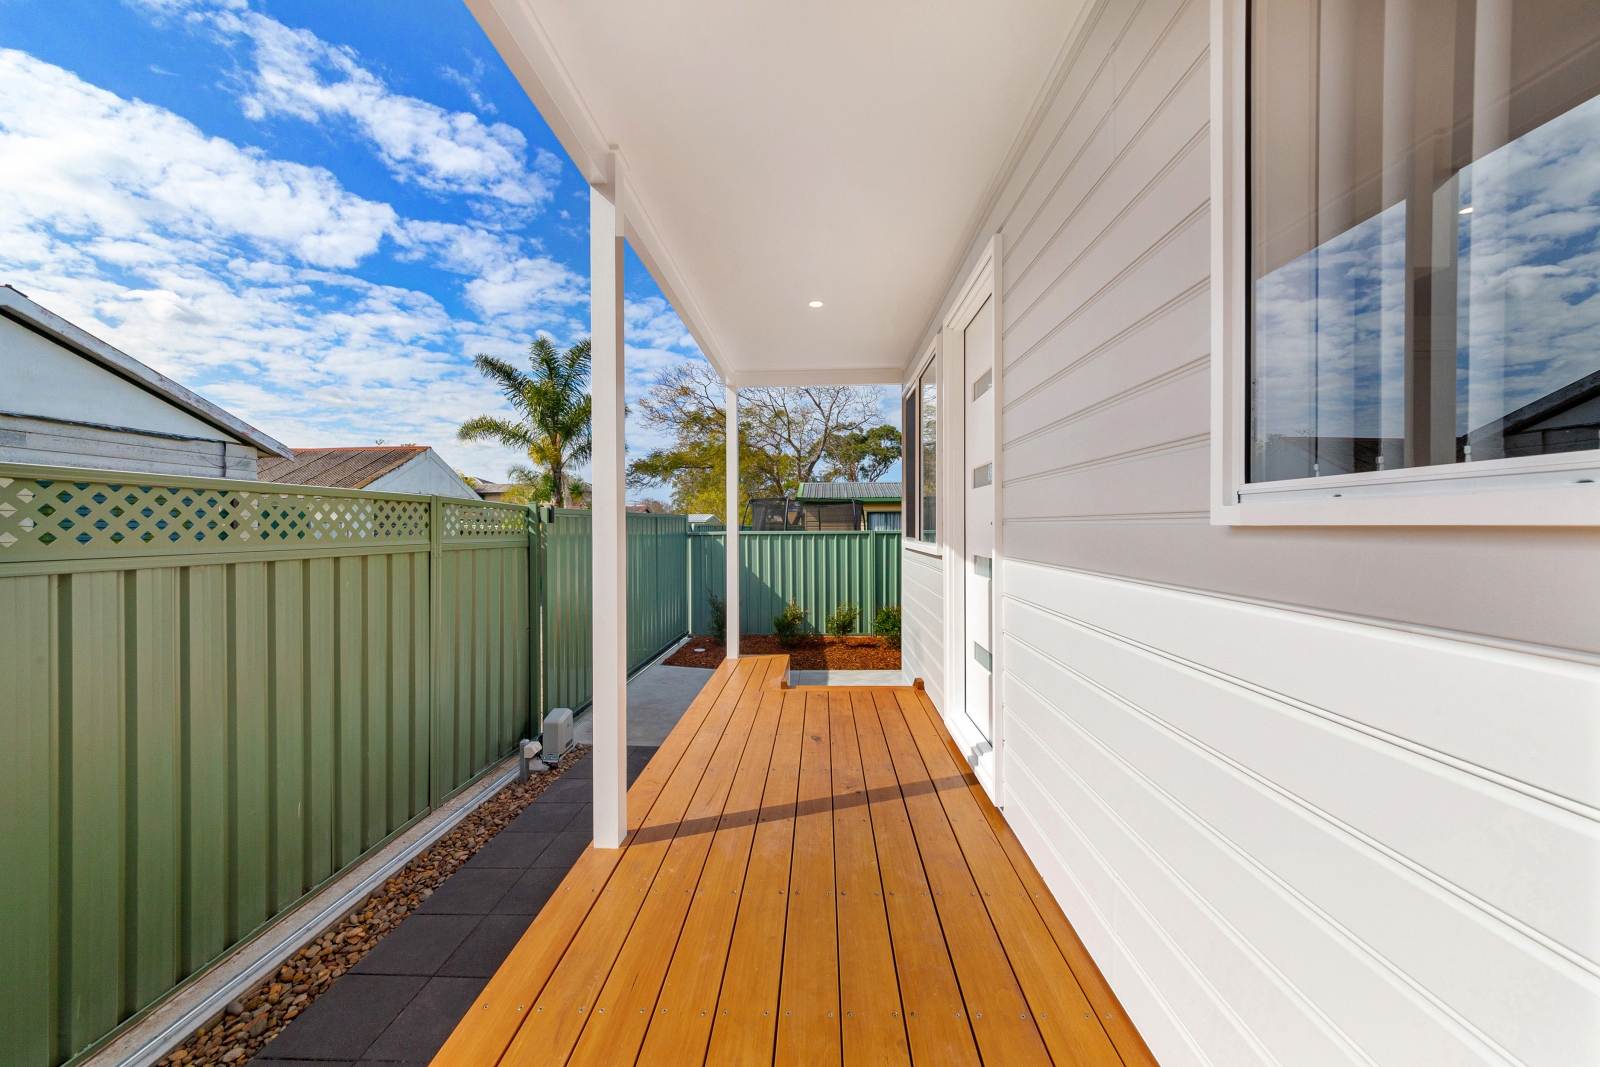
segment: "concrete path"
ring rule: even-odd
[[[592,839],[592,760],[585,756],[469,860],[350,971],[339,978],[254,1059],[258,1062],[293,1067],[349,1067],[356,1064],[426,1066]],[[628,769],[630,782],[644,769],[656,748],[629,746]]]
[[[655,664],[632,680],[628,686],[628,745],[633,746],[659,746],[664,740],[714,673],[712,669],[678,667]],[[593,744],[592,714],[587,709],[575,723],[574,733],[576,744]]]
[[[904,671],[874,670],[790,670],[790,683],[795,686],[902,686],[911,684],[911,679],[907,677]]]

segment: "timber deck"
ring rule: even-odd
[[[926,693],[909,687],[786,688],[787,657],[745,657],[720,667],[628,793],[630,835],[622,849],[586,851],[433,1059],[434,1067],[685,1065],[1146,1065],[1154,1060],[1007,825],[969,773]]]

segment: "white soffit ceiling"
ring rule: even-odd
[[[936,313],[997,175],[1067,41],[1083,0],[975,0],[935,3],[820,2],[468,0],[469,6],[588,180],[607,183],[607,150],[614,145],[623,164],[630,240],[719,371],[744,385],[868,381],[894,383]]]

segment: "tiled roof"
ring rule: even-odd
[[[903,491],[902,482],[856,482],[838,481],[834,482],[810,482],[801,484],[798,496],[799,500],[901,500]]]
[[[259,480],[269,482],[354,489],[362,488],[427,451],[426,446],[408,445],[337,448],[310,448],[294,449],[294,459],[261,458],[258,464]]]

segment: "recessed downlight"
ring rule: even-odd
[[[824,306],[822,301],[817,300],[810,301],[808,306],[812,308],[819,308]]]
[[[1457,214],[1463,215],[1472,214],[1474,210],[1473,206],[1468,206],[1461,209]]]

